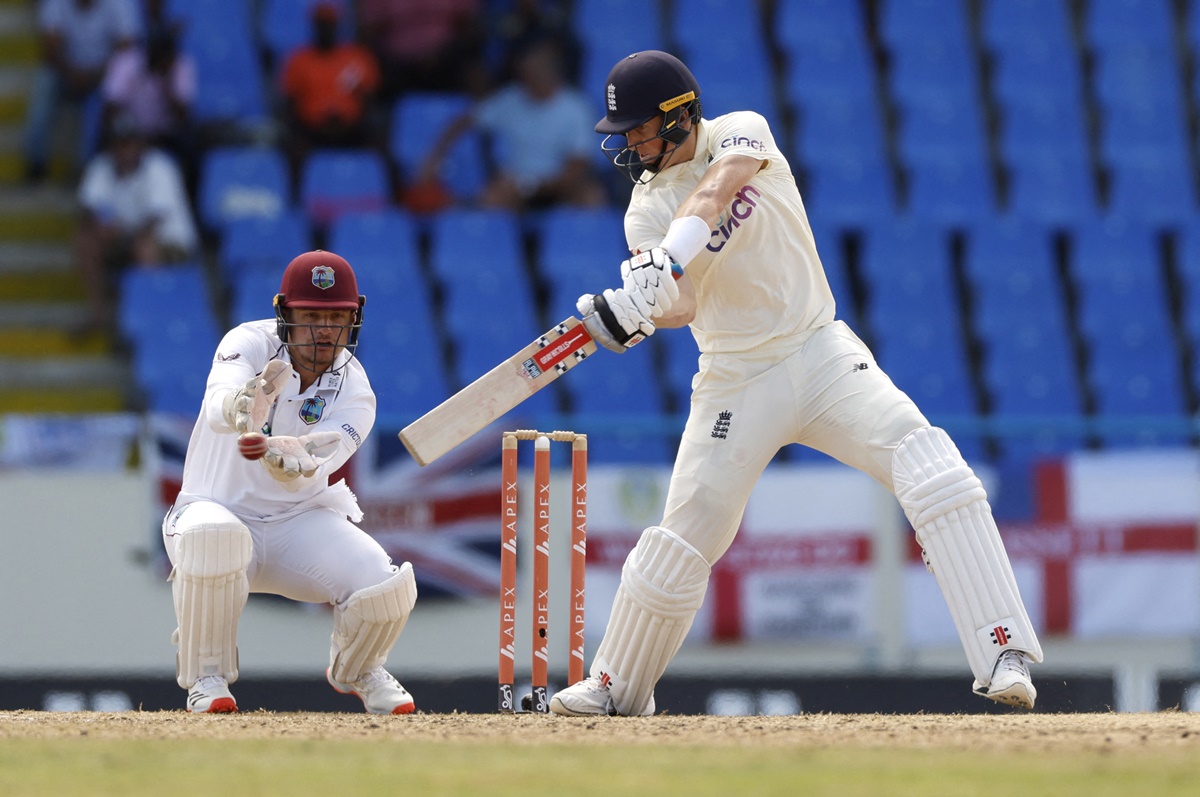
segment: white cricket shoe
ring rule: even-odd
[[[616,716],[617,712],[612,699],[607,677],[591,676],[556,693],[550,702],[550,708],[553,713],[564,716]],[[652,716],[655,711],[655,703],[652,695],[649,704],[639,716]]]
[[[327,680],[338,693],[357,695],[362,701],[367,712],[373,714],[407,714],[414,711],[415,705],[413,698],[401,684],[381,664],[364,674],[355,682],[346,685],[333,679],[331,668],[327,670]]]
[[[1036,700],[1037,692],[1032,683],[1025,654],[1021,651],[1007,650],[1001,654],[995,665],[990,684],[983,686],[976,680],[972,686],[975,693],[1001,703],[1021,708],[1032,709]]]
[[[236,702],[228,688],[225,678],[218,676],[205,676],[196,681],[189,691],[187,701],[187,711],[191,713],[233,713],[239,711]]]

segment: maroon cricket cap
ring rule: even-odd
[[[348,262],[340,256],[327,251],[315,250],[299,255],[290,262],[282,277],[280,292],[284,297],[282,303],[284,307],[306,309],[358,309],[361,304],[355,274]]]
[[[606,116],[595,125],[595,131],[604,134],[624,134],[654,117],[700,96],[700,87],[692,72],[676,57],[663,51],[648,50],[629,55],[614,65],[605,84],[605,98]]]

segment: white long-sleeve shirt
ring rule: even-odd
[[[203,405],[188,445],[181,492],[176,507],[198,500],[214,500],[239,516],[256,519],[283,518],[320,506],[330,506],[354,520],[362,518],[356,500],[343,481],[329,486],[329,476],[348,460],[370,433],[376,417],[376,398],[360,362],[343,351],[335,368],[323,375],[301,394],[299,376],[295,374],[282,390],[268,422],[270,435],[298,437],[320,431],[337,431],[342,439],[337,453],[311,477],[301,477],[285,485],[275,480],[258,461],[247,461],[238,452],[236,431],[226,423],[223,412],[224,398],[261,372],[272,358],[292,362],[277,334],[274,319],[244,323],[228,332],[218,346],[209,375]]]

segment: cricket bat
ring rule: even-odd
[[[428,465],[474,435],[595,352],[597,345],[578,317],[571,316],[550,329],[530,344],[403,429],[398,436],[413,457],[421,466]]]

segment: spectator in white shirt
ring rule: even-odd
[[[75,242],[76,256],[87,291],[90,315],[88,327],[110,329],[114,318],[114,277],[127,266],[152,267],[184,260],[194,255],[197,245],[196,227],[180,168],[168,154],[148,146],[134,119],[123,112],[112,119],[107,148],[88,162],[78,193],[82,214]]]

